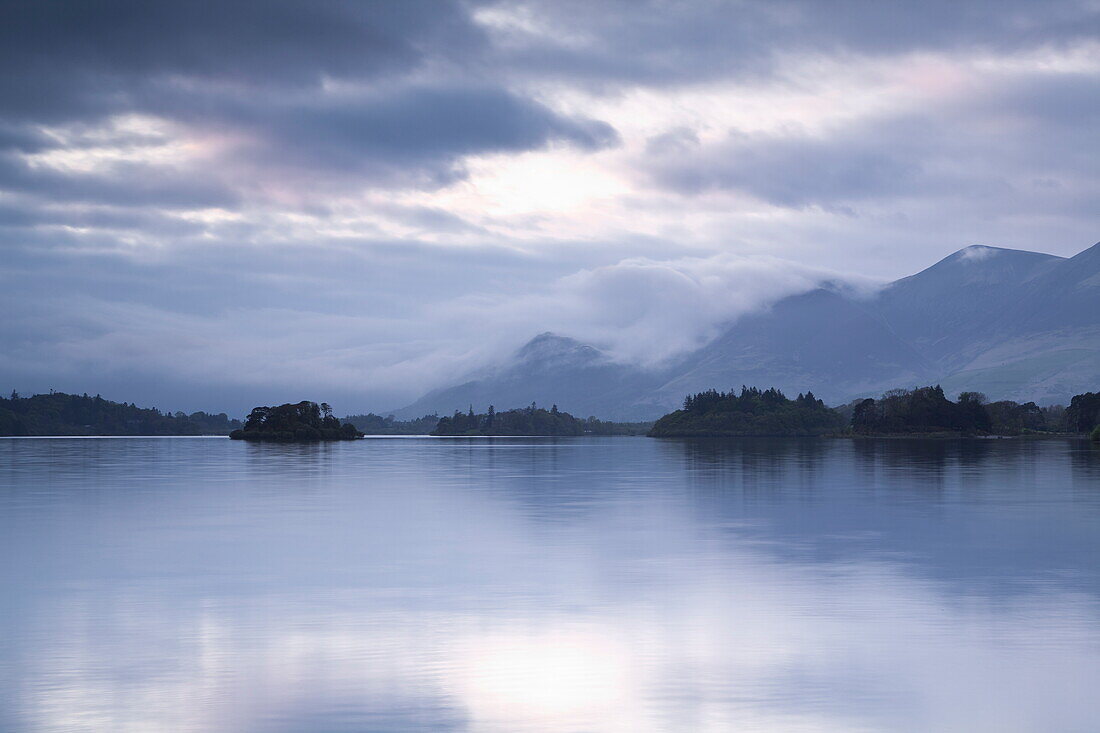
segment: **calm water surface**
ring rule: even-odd
[[[1098,731],[1100,721],[1100,452],[1082,441],[662,441],[640,438],[542,439],[379,439],[325,446],[252,445],[221,439],[0,439],[0,731],[214,731],[331,733],[353,731]]]

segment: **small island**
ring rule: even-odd
[[[250,413],[243,428],[231,432],[229,437],[233,439],[252,441],[295,442],[311,442],[360,439],[365,436],[351,423],[342,423],[333,416],[331,408],[327,403],[318,404],[310,401],[303,401],[295,404],[288,403],[273,407],[256,407]]]
[[[529,407],[498,412],[490,405],[486,414],[475,414],[472,408],[466,413],[455,412],[453,416],[441,418],[431,435],[441,436],[576,436],[584,434],[584,422],[565,412],[560,411],[555,404],[549,411],[533,404]]]
[[[650,428],[650,423],[615,422],[601,421],[594,417],[578,418],[554,405],[548,410],[533,403],[527,407],[497,412],[492,404],[486,413],[475,413],[472,406],[464,413],[457,411],[451,416],[440,418],[431,435],[436,436],[523,436],[642,435]]]
[[[809,392],[790,399],[777,389],[760,390],[743,386],[740,393],[711,390],[688,396],[684,401],[682,408],[664,416],[657,421],[649,433],[650,437],[793,437],[820,436],[841,431],[846,427],[842,417]]]

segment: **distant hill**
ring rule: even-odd
[[[224,435],[242,426],[238,420],[230,420],[225,413],[211,414],[196,412],[189,415],[179,412],[173,414],[163,413],[154,408],[139,408],[132,404],[112,402],[97,396],[51,393],[24,397],[13,394],[11,398],[0,399],[0,436],[41,436],[64,435],[82,436],[97,435],[108,436],[131,435],[198,435],[211,434]]]
[[[452,387],[434,391],[396,414],[404,418],[496,404],[554,403],[575,414],[619,420],[652,420],[678,406],[685,395],[715,388],[768,383],[790,394],[811,390],[831,405],[875,395],[891,388],[940,383],[948,395],[980,390],[994,400],[1065,404],[1074,395],[1100,386],[1100,243],[1069,259],[1038,253],[979,246],[964,248],[921,272],[890,284],[871,296],[862,296],[831,285],[782,299],[769,308],[734,320],[709,344],[655,370],[619,362],[595,346],[547,332],[529,341],[512,359]]]
[[[648,420],[666,412],[657,402],[645,402],[645,397],[653,392],[656,374],[615,362],[601,350],[576,340],[544,332],[528,342],[509,363],[483,373],[461,384],[429,393],[409,406],[395,411],[396,418],[410,419],[427,414],[451,415],[456,410],[465,411],[470,405],[483,409],[489,405],[550,404],[569,405],[573,414],[620,420]]]
[[[729,326],[723,334],[690,357],[684,367],[656,391],[657,402],[673,406],[687,394],[716,386],[773,384],[787,393],[806,391],[807,387],[833,401],[845,401],[850,395],[880,392],[890,387],[917,382],[934,369],[931,363],[892,330],[888,322],[864,303],[838,291],[823,288],[785,298],[766,311],[745,316]]]

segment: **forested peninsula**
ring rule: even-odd
[[[196,412],[190,414],[161,412],[156,408],[140,408],[131,403],[119,403],[104,399],[100,396],[78,395],[55,392],[24,397],[13,391],[9,398],[0,398],[0,436],[122,436],[225,435],[241,427],[240,421],[230,418],[224,413],[212,414]]]
[[[683,408],[658,419],[649,435],[654,437],[731,436],[821,436],[825,435],[878,436],[994,436],[1089,434],[1100,442],[1100,392],[1074,395],[1069,406],[1040,407],[1033,402],[1019,403],[1008,401],[989,402],[981,392],[962,392],[956,401],[949,400],[939,385],[908,389],[890,390],[877,399],[864,399],[836,408],[828,408],[810,392],[790,400],[778,389],[742,388],[740,393],[711,390],[686,397]]]

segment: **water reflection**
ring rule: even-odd
[[[0,703],[14,730],[333,731],[392,730],[762,730],[1088,730],[1100,712],[1091,686],[1100,668],[1097,455],[1072,442],[750,441],[656,441],[641,439],[380,441],[328,446],[261,446],[223,441],[0,441],[0,552],[4,558],[0,617],[9,633],[0,643]]]

